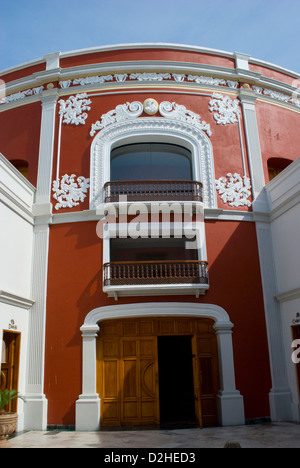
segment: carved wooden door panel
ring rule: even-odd
[[[120,425],[120,416],[119,369],[119,346],[118,337],[110,336],[102,336],[100,340],[97,341],[97,358],[98,362],[97,375],[97,390],[101,399],[101,424],[109,426]]]
[[[194,381],[195,403],[196,416],[200,426],[218,425],[218,417],[216,396],[219,388],[219,379],[216,336],[212,328],[211,322],[206,321],[196,323],[197,328],[197,332],[192,339],[193,364],[194,370]]]
[[[156,337],[143,338],[139,337],[137,338],[123,338],[121,342],[120,377],[120,382],[123,382],[120,388],[121,398],[121,420],[124,425],[131,424],[142,425],[159,423],[159,396],[158,387],[157,342]]]
[[[101,422],[102,426],[119,425],[150,425],[159,423],[159,402],[158,379],[157,344],[156,336],[143,337],[139,336],[122,336],[122,323],[112,322],[103,324],[100,338],[97,342],[97,356],[98,364],[97,387],[101,400]]]

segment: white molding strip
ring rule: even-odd
[[[299,299],[300,297],[300,287],[280,293],[275,296],[276,298],[279,302],[284,302]]]
[[[22,308],[28,310],[33,306],[34,302],[32,299],[25,298],[2,290],[0,290],[0,303],[3,303],[8,304],[12,306]]]

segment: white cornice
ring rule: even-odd
[[[155,42],[153,43],[128,43],[102,46],[98,47],[75,50],[61,53],[61,58],[69,57],[72,56],[89,54],[103,52],[119,50],[130,49],[172,49],[188,51],[192,51],[200,53],[212,54],[216,55],[225,56],[230,58],[234,58],[235,54],[230,52],[214,49],[209,48],[205,48],[197,46],[180,44],[165,43]]]
[[[266,67],[292,76],[296,78],[300,78],[300,74],[275,64],[251,57],[250,55],[238,53],[234,53],[215,49],[183,44],[159,43],[153,42],[155,43],[141,43],[119,44],[102,46],[69,51],[65,52],[56,52],[53,54],[49,54],[44,57],[28,62],[0,71],[1,76],[45,62],[47,57],[51,55],[58,55],[61,59],[74,56],[105,52],[118,50],[131,49],[171,49],[196,52],[206,54],[210,54],[234,59],[238,56],[242,55],[248,58],[249,63]]]
[[[270,63],[251,58],[248,54],[233,53],[212,49],[178,44],[158,43],[138,43],[130,44],[111,45],[99,47],[45,55],[43,59],[46,64],[46,69],[28,76],[6,83],[5,94],[10,97],[9,102],[0,104],[0,112],[16,107],[38,101],[43,94],[43,87],[48,83],[55,82],[66,83],[76,78],[83,78],[98,75],[102,76],[109,75],[114,76],[108,83],[90,84],[83,86],[64,86],[58,90],[59,94],[64,95],[84,89],[85,92],[123,89],[145,86],[152,87],[154,82],[149,81],[140,83],[129,78],[121,82],[117,78],[118,74],[158,73],[163,72],[170,74],[172,78],[158,83],[164,88],[175,87],[188,89],[197,88],[203,84],[192,83],[187,79],[189,75],[202,75],[214,78],[219,78],[238,83],[247,83],[256,87],[254,92],[258,99],[278,105],[294,111],[299,112],[299,105],[298,100],[293,98],[293,93],[298,92],[298,88],[278,80],[264,76],[260,73],[249,70],[249,64],[255,64],[278,71],[296,79],[300,79],[300,75]],[[61,59],[88,54],[120,50],[147,49],[151,48],[190,51],[230,58],[236,63],[233,68],[214,65],[176,61],[156,60],[149,60],[97,63],[64,68],[60,68]],[[185,79],[179,80],[175,79],[176,74],[186,75]],[[16,71],[22,68],[21,64],[10,72]],[[41,63],[41,59],[32,63],[32,65]],[[26,63],[26,68],[31,64]]]

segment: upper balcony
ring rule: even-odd
[[[126,197],[127,202],[148,202],[163,201],[196,202],[203,202],[202,189],[202,183],[197,181],[177,180],[138,180],[134,181],[115,181],[107,182],[104,187],[105,193],[105,203],[117,203],[120,201],[120,197]]]

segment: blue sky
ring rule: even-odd
[[[299,23],[300,19],[300,0],[205,0],[46,0],[0,0],[0,70],[42,57],[46,54],[58,51],[64,52],[84,48],[123,43],[148,42],[163,42],[192,45],[234,52],[244,52],[256,58],[270,62],[300,73]]]

